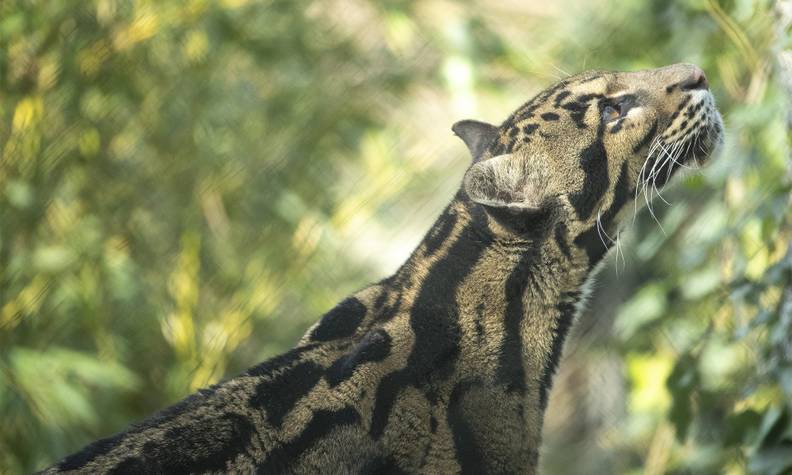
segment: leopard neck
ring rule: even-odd
[[[591,268],[584,254],[574,244],[553,213],[534,216],[524,229],[514,232],[505,229],[479,206],[458,195],[444,212],[409,259],[387,283],[399,293],[399,298],[410,311],[402,313],[416,337],[410,360],[417,366],[426,368],[452,367],[457,378],[484,378],[511,391],[520,391],[533,394],[541,406],[545,406],[553,374],[560,358],[564,340],[576,313],[576,306]]]

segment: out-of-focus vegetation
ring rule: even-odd
[[[448,129],[455,120],[471,117],[497,122],[539,89],[562,76],[585,69],[635,69],[685,61],[705,68],[725,118],[728,137],[721,158],[666,192],[656,211],[663,230],[644,212],[623,236],[625,259],[605,269],[589,309],[576,328],[551,398],[542,463],[547,473],[782,473],[792,471],[792,256],[790,220],[790,2],[739,0],[464,1],[272,0],[4,1],[0,10],[0,473],[30,472],[100,436],[106,436],[188,394],[292,346],[307,326],[346,294],[393,271],[426,230],[459,183],[469,158]]]

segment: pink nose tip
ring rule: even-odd
[[[687,79],[683,80],[680,84],[680,89],[687,91],[689,90],[704,89],[708,89],[709,85],[706,76],[701,68],[698,67],[694,67]]]

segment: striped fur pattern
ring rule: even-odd
[[[469,146],[474,159],[461,188],[411,256],[394,275],[343,300],[308,331],[293,350],[254,367],[243,374],[199,392],[122,433],[93,443],[43,473],[442,473],[536,473],[543,417],[565,339],[583,300],[587,281],[612,244],[606,236],[613,236],[639,194],[659,189],[678,169],[708,158],[722,137],[722,124],[701,70],[685,64],[640,72],[588,72],[560,81],[518,109],[500,127],[473,121],[461,121],[453,129]]]

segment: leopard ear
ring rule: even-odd
[[[452,131],[465,142],[472,156],[474,163],[480,161],[482,157],[489,147],[496,139],[498,135],[498,128],[491,124],[474,120],[463,120],[455,123],[452,127]]]
[[[508,154],[498,156],[473,164],[466,173],[463,185],[466,192],[471,200],[490,208],[507,208],[512,211],[536,211],[540,209],[546,197],[546,177],[532,162],[530,158],[522,154]]]

